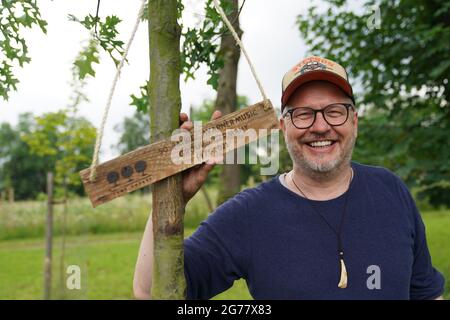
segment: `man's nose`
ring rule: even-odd
[[[314,123],[310,129],[311,132],[325,132],[330,130],[331,128],[324,118],[324,117],[323,113],[319,112],[316,114],[316,118]]]

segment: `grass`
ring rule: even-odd
[[[70,235],[76,235],[89,233],[94,234],[117,232],[129,232],[142,230],[142,226],[144,225],[149,214],[149,206],[152,198],[149,195],[147,198],[135,195],[125,197],[120,198],[103,206],[93,209],[87,199],[73,199],[68,202],[67,209],[67,225],[71,227],[66,231]],[[45,232],[46,206],[46,201],[26,201],[9,204],[3,204],[0,208],[0,240],[37,237],[43,237]],[[62,233],[63,207],[61,204],[54,207],[54,234],[58,235]]]
[[[77,198],[69,200],[67,206],[66,225],[70,227],[66,230],[67,235],[101,234],[123,232],[137,232],[143,230],[150,213],[151,203],[151,194],[142,195],[137,192],[114,200],[94,209],[87,198]],[[0,240],[35,238],[42,238],[45,234],[46,208],[46,201],[24,201],[12,203],[0,203]],[[186,209],[185,224],[186,228],[195,228],[209,213],[202,194],[198,193],[189,203]],[[54,235],[61,235],[63,231],[63,219],[64,207],[57,204],[54,208]],[[215,199],[215,192],[209,191],[213,200]]]
[[[422,215],[426,228],[427,240],[433,264],[439,271],[443,273],[446,281],[444,298],[448,300],[450,299],[450,210],[435,212],[430,211]]]
[[[67,223],[70,227],[67,231],[65,265],[77,265],[81,267],[82,279],[82,290],[62,290],[60,275],[60,253],[62,225],[62,215],[63,211],[61,206],[55,208],[55,227],[53,279],[54,298],[77,299],[132,299],[132,282],[136,258],[143,230],[149,215],[151,204],[151,195],[132,194],[115,200],[93,210],[87,199],[75,199],[68,202]],[[0,204],[0,299],[41,299],[43,295],[43,277],[45,202],[34,202]],[[446,298],[450,299],[448,288],[450,288],[450,210],[427,211],[423,216],[427,229],[428,244],[434,264],[446,277]],[[208,214],[203,195],[199,192],[190,202],[186,209],[185,232],[188,236]],[[216,297],[216,299],[251,299],[245,280],[235,281],[234,286]],[[210,196],[215,200],[215,193]]]
[[[66,265],[77,265],[81,267],[82,290],[60,291],[60,266],[59,262],[61,241],[59,237],[54,240],[54,258],[53,277],[55,298],[84,299],[132,299],[132,282],[133,270],[141,234],[137,233],[121,233],[119,234],[84,236],[75,236],[67,238],[67,245],[65,261]],[[0,242],[0,288],[0,299],[42,299],[43,293],[43,273],[44,241],[34,240],[12,240]]]
[[[59,237],[54,240],[54,290],[57,298],[76,299],[132,299],[132,281],[135,263],[140,240],[142,236],[141,232],[126,233],[104,234],[71,236],[67,238],[66,265],[74,264],[81,266],[82,280],[82,291],[59,291],[59,255],[61,242]],[[43,292],[43,267],[44,247],[43,240],[39,239],[20,239],[0,241],[0,299],[41,299]],[[450,213],[428,213],[423,215],[427,228],[428,243],[433,260],[433,264],[445,275],[447,283],[446,299],[450,299],[448,289],[450,285],[450,249],[449,245],[450,233]],[[245,281],[240,280],[230,289],[214,298],[216,299],[251,299]],[[192,233],[194,229],[186,229],[186,234]]]
[[[60,284],[59,263],[61,239],[57,237],[54,242],[53,293],[53,298],[76,299],[133,299],[132,290],[132,282],[135,264],[140,241],[142,234],[138,233],[122,233],[103,235],[87,235],[68,237],[67,242],[65,265],[77,265],[81,267],[81,290],[61,290]],[[9,240],[0,242],[0,299],[43,299],[43,268],[44,246],[43,240],[32,239],[30,240]],[[222,299],[251,299],[244,281],[238,281],[233,288],[216,297]],[[187,229],[186,233],[191,234],[194,229]]]

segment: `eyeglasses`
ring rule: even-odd
[[[331,126],[338,126],[342,125],[347,121],[350,107],[354,110],[353,104],[337,103],[332,104],[328,105],[323,108],[318,110],[307,107],[301,107],[290,109],[284,112],[283,117],[285,117],[289,114],[292,122],[295,127],[299,129],[306,129],[311,127],[314,123],[316,119],[317,113],[321,113],[326,122]]]

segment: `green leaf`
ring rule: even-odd
[[[79,79],[82,80],[88,75],[95,77],[95,72],[93,66],[94,63],[99,63],[98,52],[97,46],[95,41],[91,40],[86,48],[80,52],[74,63],[74,65],[78,71]]]
[[[146,81],[146,84],[140,87],[140,94],[141,96],[139,97],[133,94],[130,96],[132,100],[129,105],[134,105],[137,109],[138,112],[147,114],[148,112],[149,106],[149,102],[148,89],[149,81]]]
[[[41,18],[40,11],[34,0],[9,1],[3,0],[0,7],[0,52],[3,52],[0,56],[0,95],[3,99],[7,100],[11,91],[17,90],[18,79],[14,75],[11,68],[17,65],[22,68],[31,61],[28,51],[27,43],[22,34],[23,28],[28,28],[39,27],[42,32],[46,33],[47,22]]]
[[[77,22],[90,31],[91,41],[95,40],[97,45],[95,53],[93,57],[91,52],[86,52],[85,48],[76,59],[75,64],[80,72],[79,77],[82,80],[87,74],[95,76],[95,72],[93,67],[93,63],[99,63],[98,59],[99,47],[103,49],[110,57],[117,67],[124,53],[124,42],[118,39],[117,38],[119,34],[117,27],[121,21],[120,18],[114,15],[108,16],[103,20],[101,18],[97,18],[89,14],[82,20],[71,14],[68,17],[69,21]],[[94,32],[96,24],[97,28],[98,34]]]

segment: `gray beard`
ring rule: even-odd
[[[288,151],[292,160],[294,165],[302,169],[303,171],[312,173],[314,174],[329,175],[334,173],[344,166],[349,165],[351,161],[352,155],[356,140],[356,138],[353,134],[351,138],[344,147],[343,145],[343,149],[340,153],[337,158],[333,160],[326,163],[320,163],[312,161],[304,157],[304,155],[299,151],[297,140],[291,143],[285,139]]]

